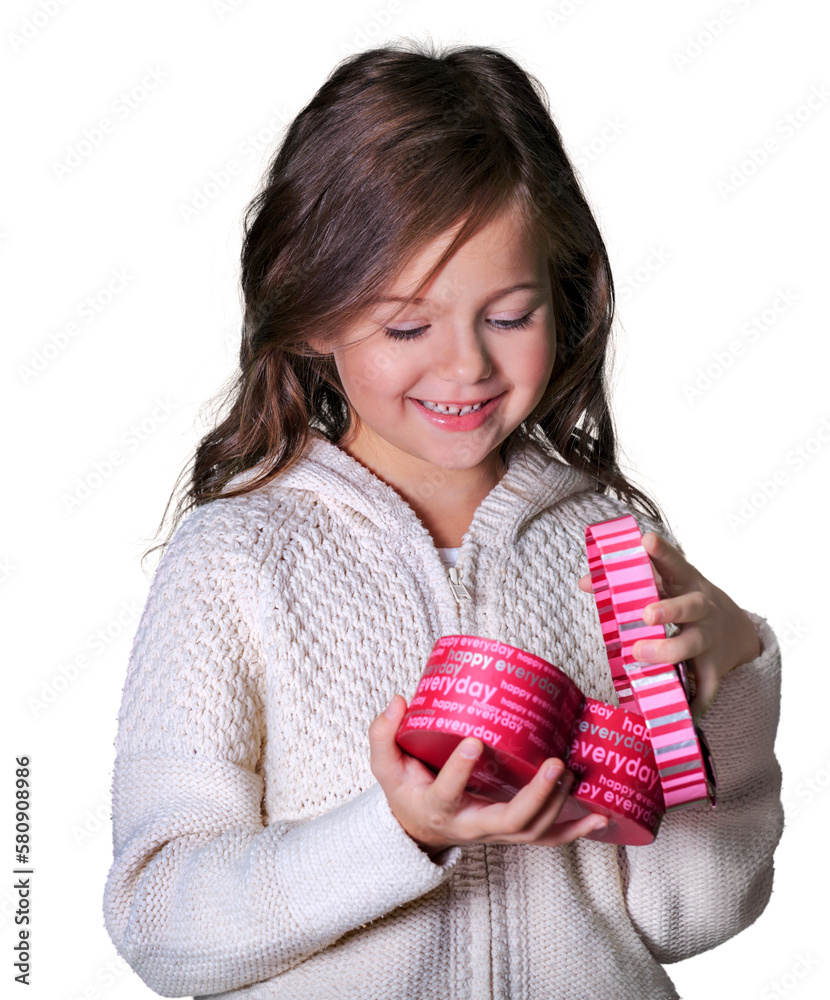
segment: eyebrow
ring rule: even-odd
[[[539,291],[543,288],[542,284],[534,282],[523,282],[500,290],[491,297],[494,299],[499,299],[513,292],[523,290],[528,290]],[[406,297],[396,296],[388,296],[384,297],[378,297],[372,300],[372,304],[379,304],[396,302],[403,303],[407,302]],[[431,302],[429,298],[417,297],[412,301],[416,304]]]

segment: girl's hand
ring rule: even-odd
[[[683,556],[678,549],[661,536],[651,531],[643,535],[642,542],[655,570],[658,593],[662,599],[644,607],[643,620],[650,625],[671,623],[682,626],[680,632],[670,638],[637,641],[631,651],[638,661],[676,663],[684,659],[693,674],[696,692],[691,707],[694,718],[699,719],[713,703],[720,681],[730,670],[759,656],[762,650],[759,638],[751,620],[726,594],[707,580]],[[590,573],[579,579],[580,590],[592,592]]]
[[[386,795],[391,811],[406,832],[430,856],[451,845],[474,843],[513,843],[559,846],[608,825],[607,817],[591,814],[571,822],[554,824],[568,794],[574,776],[561,761],[553,758],[546,760],[532,780],[507,803],[494,802],[464,791],[483,746],[479,739],[469,738],[459,743],[436,777],[421,761],[402,751],[394,739],[407,707],[405,700],[396,694],[387,710],[375,718],[368,729],[371,751],[371,769]],[[474,757],[466,758],[462,753],[469,745],[475,748]],[[545,776],[550,764],[554,768],[552,777]]]

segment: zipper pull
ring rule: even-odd
[[[450,585],[459,604],[462,598],[472,600],[470,593],[461,581],[460,574],[456,566],[450,566],[448,570],[450,578]]]

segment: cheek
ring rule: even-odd
[[[517,363],[520,367],[522,381],[529,388],[537,389],[546,385],[553,369],[555,353],[555,346],[551,341],[540,339],[527,344],[525,350],[517,353]]]
[[[380,405],[403,402],[403,397],[408,395],[417,382],[417,374],[420,368],[412,350],[404,355],[402,349],[393,347],[381,347],[373,352],[371,358],[367,360],[362,371],[365,380],[366,392]]]
[[[355,352],[350,358],[341,358],[338,362],[338,370],[348,396],[354,405],[366,411],[379,410],[395,404],[403,405],[413,384],[413,371],[411,366],[395,356],[394,348],[390,351],[380,345],[359,353]]]

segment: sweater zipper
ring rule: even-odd
[[[459,606],[459,620],[460,626],[463,632],[462,612],[460,607],[462,600],[472,600],[472,596],[461,579],[462,562],[460,554],[455,566],[447,567],[450,586]],[[490,988],[492,992],[494,979],[493,964],[492,933],[493,913],[489,882],[489,866],[487,844],[482,844],[482,852],[485,868],[485,882],[487,889],[488,906],[490,923],[489,934],[490,938],[489,943],[490,968],[489,977]]]
[[[461,580],[460,559],[455,566],[448,567],[448,572],[450,579],[450,586],[457,601],[460,605],[462,599],[471,600],[471,595]]]

